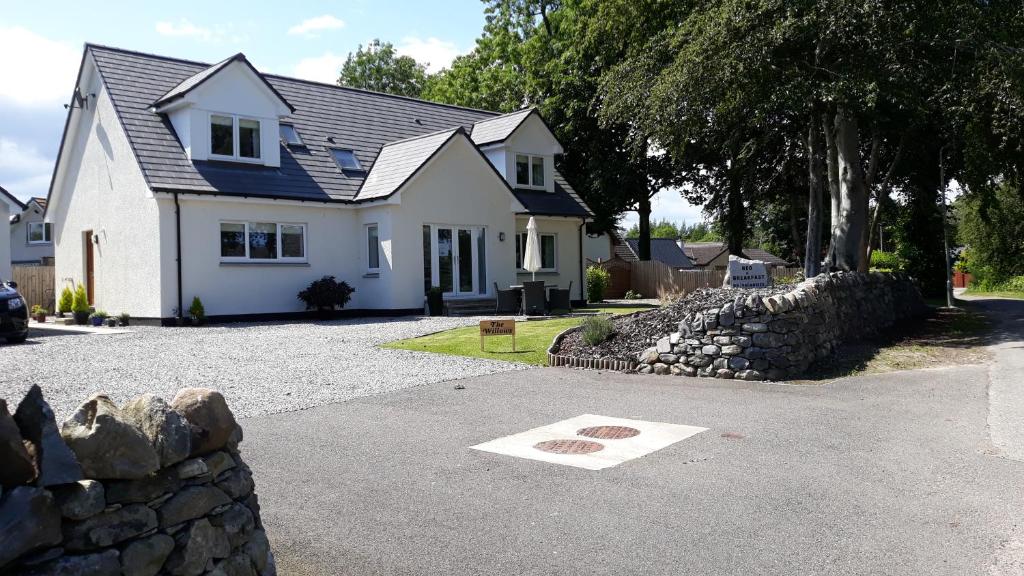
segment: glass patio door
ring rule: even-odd
[[[482,260],[484,256],[484,229],[480,227],[468,227],[424,225],[424,236],[431,239],[428,274],[432,285],[441,287],[446,296],[466,296],[486,293],[485,267]],[[425,260],[427,256],[427,246],[425,245]],[[431,231],[428,237],[427,228]]]

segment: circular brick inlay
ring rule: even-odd
[[[570,439],[558,439],[541,442],[533,446],[536,449],[551,453],[571,455],[584,454],[589,454],[603,450],[604,446],[599,443],[586,440]]]
[[[591,438],[613,440],[624,439],[634,437],[640,434],[640,431],[634,428],[622,426],[595,426],[581,429],[577,431],[577,435]]]

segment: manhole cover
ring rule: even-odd
[[[640,434],[640,431],[634,428],[621,426],[597,426],[584,428],[577,431],[577,435],[592,438],[612,440],[624,439],[634,437]]]
[[[599,443],[586,440],[570,439],[557,439],[541,442],[533,446],[534,448],[542,451],[559,454],[575,455],[576,454],[590,454],[604,449],[603,445]]]

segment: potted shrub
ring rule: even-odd
[[[204,306],[198,296],[194,296],[193,300],[189,309],[189,315],[193,326],[199,326],[204,323],[206,318]]]
[[[88,318],[92,326],[97,327],[102,326],[105,320],[109,315],[104,311],[100,310],[94,312],[88,316]]]
[[[76,324],[83,325],[89,324],[90,310],[87,294],[84,285],[79,284],[75,289],[73,299],[72,312],[73,312]]]
[[[117,316],[118,326],[126,327],[130,325],[130,316],[127,312],[123,312]]]
[[[443,313],[443,291],[441,287],[437,286],[432,286],[427,292],[427,304],[430,316],[441,316]]]
[[[39,305],[34,305],[31,310],[31,315],[33,319],[40,323],[44,323],[49,312],[44,308]]]
[[[109,327],[113,328],[117,326],[118,322],[116,318],[112,316],[108,317],[104,320],[107,327]]]
[[[63,318],[65,314],[72,312],[73,309],[74,295],[70,286],[65,286],[62,291],[58,303],[58,316]]]
[[[305,304],[307,310],[315,310],[322,319],[330,317],[336,308],[343,308],[349,301],[355,290],[344,281],[338,283],[334,276],[325,276],[322,278],[314,281],[305,289],[298,293],[297,298]]]

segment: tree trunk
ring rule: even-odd
[[[868,229],[865,259],[869,267],[873,249],[874,237],[876,230],[881,234],[880,223],[880,218],[883,204],[888,198],[888,193],[891,186],[891,181],[897,166],[900,160],[907,141],[909,132],[905,132],[901,137],[899,145],[885,177],[881,184],[876,197],[876,205],[872,215]]]
[[[866,233],[868,204],[865,185],[864,172],[859,153],[859,133],[857,120],[841,107],[837,110],[835,123],[836,129],[835,139],[837,154],[837,163],[839,170],[840,200],[838,225],[835,236],[835,255],[837,267],[842,270],[855,271],[864,267],[865,250],[863,250],[864,237]]]
[[[833,114],[825,113],[822,118],[822,122],[825,138],[826,150],[827,178],[830,201],[830,217],[829,244],[827,254],[828,267],[831,269],[836,267],[836,237],[840,215],[840,192],[838,158],[835,137],[835,124],[833,120]]]
[[[807,233],[804,257],[804,272],[805,278],[811,278],[821,273],[821,250],[822,207],[824,167],[822,165],[822,146],[817,118],[812,117],[809,126],[807,140],[807,149],[809,165],[808,184],[809,182],[808,199]]]
[[[733,169],[730,177],[727,200],[726,227],[725,233],[729,255],[743,255],[743,244],[746,227],[745,210],[743,203],[742,184],[738,169]]]
[[[650,228],[651,200],[645,193],[643,198],[639,201],[638,208],[639,223],[638,224],[639,231],[638,248],[638,258],[642,261],[646,261],[650,260],[650,255],[651,233]]]

